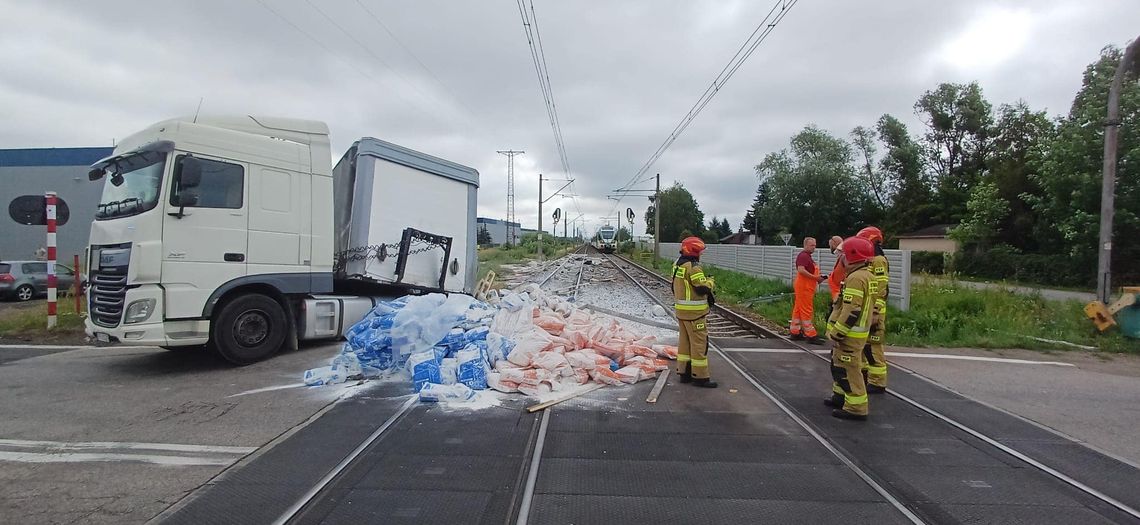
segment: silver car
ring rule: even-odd
[[[43,261],[0,261],[0,296],[9,300],[26,301],[47,294],[47,263]],[[73,287],[75,282],[75,275],[72,268],[56,263],[57,289],[66,290]]]

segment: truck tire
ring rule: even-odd
[[[279,352],[286,338],[289,325],[283,309],[278,302],[267,296],[258,294],[240,296],[226,303],[214,318],[211,329],[211,345],[219,355],[231,363],[241,366],[247,365],[267,358]]]

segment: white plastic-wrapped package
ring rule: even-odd
[[[537,353],[532,359],[532,366],[546,370],[554,374],[562,376],[568,376],[573,374],[570,364],[564,355],[560,353],[551,351]]]
[[[629,365],[615,371],[615,375],[624,383],[631,384],[635,383],[641,378],[641,369],[635,365]]]

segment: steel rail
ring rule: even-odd
[[[733,358],[716,346],[710,343],[714,350],[720,355],[747,381],[772,402],[784,413],[852,471],[862,480],[912,523],[920,525],[925,523],[922,519],[855,463],[853,459],[836,447],[809,424],[770,390],[761,384],[758,379],[735,362]],[[640,282],[623,269],[620,265],[614,264],[622,274],[644,292],[650,299],[667,308],[673,306],[665,304],[657,295],[652,293]],[[635,267],[646,271],[638,265],[631,263]]]
[[[928,414],[1033,467],[1076,489],[1133,517],[1140,519],[1140,511],[1045,464],[979,431],[893,389],[888,389],[887,393],[904,402]],[[825,362],[830,363],[830,359],[813,351],[738,314],[728,316],[741,323],[745,323],[758,330],[766,332],[770,338],[781,339],[791,346]],[[665,278],[628,259],[620,259],[643,272],[664,282]],[[718,353],[724,356],[733,366],[739,370],[733,358],[718,349]],[[649,294],[648,290],[622,270],[624,274],[636,283],[644,291]],[[903,367],[905,371],[919,378],[923,377]],[[721,311],[729,311],[720,306]]]

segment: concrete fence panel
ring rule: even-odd
[[[788,246],[752,245],[728,245],[714,244],[708,246],[702,258],[703,262],[711,266],[728,269],[763,278],[777,279],[790,284],[795,276],[794,260],[801,248]],[[911,252],[907,250],[885,250],[890,267],[889,298],[891,304],[903,310],[908,310],[910,306],[911,266]],[[813,256],[822,274],[829,274],[834,268],[836,257],[825,248],[816,250]],[[662,243],[660,251],[663,258],[675,259],[679,253],[680,243]],[[826,282],[821,285],[821,289],[827,289]]]

